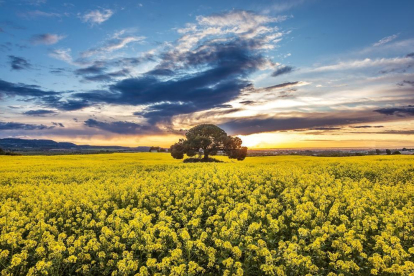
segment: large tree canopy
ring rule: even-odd
[[[217,126],[210,124],[204,124],[191,128],[186,134],[186,139],[180,139],[178,142],[171,146],[170,151],[173,158],[178,159],[183,159],[185,153],[190,157],[198,154],[201,148],[204,155],[204,159],[208,159],[210,155],[215,155],[220,150],[224,152],[229,158],[240,160],[244,160],[247,153],[247,147],[242,147],[242,142],[241,138],[228,136],[226,132]]]

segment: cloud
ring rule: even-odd
[[[0,122],[0,130],[42,130],[54,128],[54,126],[49,126],[51,127],[42,124],[38,125],[34,124],[29,124],[13,122]]]
[[[105,59],[92,62],[72,59],[71,49],[53,49],[48,53],[52,57],[82,67],[74,71],[75,75],[81,77],[83,81],[115,82],[98,90],[73,93],[59,93],[41,96],[35,100],[43,107],[66,111],[71,111],[102,104],[140,106],[141,111],[135,116],[142,116],[147,124],[157,125],[161,123],[165,126],[170,125],[173,116],[203,111],[210,111],[216,114],[226,112],[218,110],[240,96],[247,89],[254,94],[249,76],[255,72],[276,67],[265,52],[279,42],[283,34],[273,25],[285,19],[284,17],[272,17],[245,11],[231,11],[233,12],[198,17],[194,28],[188,25],[189,30],[178,31],[184,35],[175,42],[162,49],[157,56],[150,54],[137,58],[129,58]],[[144,38],[133,36],[123,37],[124,32],[118,32],[101,46],[85,51],[82,57],[88,57],[101,53],[106,53],[120,49],[133,42],[140,41]],[[131,77],[129,73],[144,61],[150,61],[156,65],[137,77]],[[303,84],[300,82],[289,82],[262,89],[270,93],[275,89],[284,89]],[[88,124],[95,128],[105,128],[109,123],[113,127],[121,125],[125,127],[127,122],[117,124],[90,120]],[[144,123],[134,130],[146,131]]]
[[[69,48],[65,49],[53,49],[49,51],[49,56],[54,58],[60,60],[64,61],[70,64],[74,64],[73,59],[71,55],[71,49]]]
[[[375,47],[377,47],[390,42],[397,38],[398,36],[398,34],[396,34],[386,37],[383,38],[377,42],[372,45]]]
[[[286,16],[272,17],[242,10],[235,10],[230,12],[215,14],[208,16],[197,16],[197,23],[187,24],[186,28],[178,29],[178,33],[183,34],[175,48],[176,51],[181,52],[187,51],[196,45],[201,41],[208,38],[220,36],[224,39],[228,39],[232,36],[237,36],[241,39],[248,39],[261,38],[261,42],[254,45],[254,47],[264,49],[273,49],[276,43],[280,41],[283,35],[276,26],[270,26],[275,23],[280,22],[286,19]]]
[[[89,119],[84,121],[84,125],[91,128],[96,128],[105,131],[118,134],[132,135],[155,133],[159,132],[158,128],[151,126],[146,126],[131,122],[122,121],[110,122],[104,122],[93,119]]]
[[[305,2],[309,2],[309,0],[278,0],[277,2],[266,9],[271,10],[275,12],[283,12],[291,9],[301,5],[305,3]]]
[[[339,130],[342,128],[338,127],[314,127],[316,128],[311,128],[308,130],[329,130],[327,131],[334,130]]]
[[[26,2],[30,5],[38,6],[42,4],[44,4],[48,1],[46,0],[25,0],[25,2]]]
[[[282,33],[274,26],[269,26],[285,19],[281,17],[276,18],[245,11],[230,11],[232,12],[197,17],[197,23],[187,25],[186,29],[178,29],[179,33],[184,34],[175,43],[168,46],[155,57],[143,57],[138,62],[145,60],[157,61],[157,65],[141,75],[133,78],[126,76],[130,72],[126,70],[110,71],[109,67],[115,65],[115,62],[105,62],[95,63],[90,66],[79,69],[74,73],[89,81],[113,81],[115,77],[128,77],[108,86],[107,90],[92,91],[73,94],[71,98],[93,104],[133,105],[141,106],[143,110],[135,115],[144,117],[149,122],[153,124],[160,122],[168,124],[173,116],[217,108],[236,98],[248,87],[252,86],[248,78],[253,73],[259,70],[274,68],[274,63],[265,56],[264,52],[280,40]],[[137,39],[122,38],[123,32],[119,32],[106,42],[103,46],[91,49],[83,53],[84,57],[117,49]],[[299,82],[282,84],[279,88],[299,85]],[[277,85],[271,89],[278,89]]]
[[[128,69],[123,69],[116,71],[111,72],[107,72],[107,64],[103,62],[96,62],[92,65],[84,68],[77,69],[75,72],[76,75],[82,77],[84,81],[107,82],[115,80],[116,78],[128,76],[130,72]]]
[[[403,107],[399,107],[383,108],[375,110],[373,111],[386,115],[394,115],[400,117],[414,116],[414,106],[410,105],[409,106]]]
[[[261,116],[244,118],[237,119],[221,124],[220,126],[232,134],[247,135],[255,133],[278,131],[294,130],[299,129],[321,128],[326,126],[343,125],[347,123],[346,118],[333,118],[328,116],[324,117],[316,117],[315,114],[307,114],[307,117],[265,117]]]
[[[385,131],[373,131],[355,132],[348,132],[346,133],[358,134],[362,133],[367,134],[382,134],[399,135],[412,135],[414,134],[414,130],[387,130]]]
[[[272,73],[272,77],[276,77],[281,75],[289,73],[293,71],[293,67],[289,66],[283,66],[279,67]]]
[[[246,105],[250,105],[255,103],[255,101],[247,100],[245,101],[238,102],[241,104]]]
[[[84,58],[92,56],[101,53],[109,53],[123,48],[129,44],[129,43],[142,41],[146,38],[142,36],[137,37],[133,36],[126,36],[128,37],[118,38],[112,39],[106,42],[104,46],[90,49],[81,53],[81,56]]]
[[[64,128],[65,126],[61,123],[56,122],[52,122],[53,125],[56,126]]]
[[[84,75],[97,74],[101,74],[103,73],[105,69],[104,70],[105,63],[101,62],[97,61],[99,62],[95,62],[93,65],[75,70],[75,74],[78,75]]]
[[[66,99],[64,99],[60,96],[46,96],[48,97],[43,97],[40,99],[43,104],[44,105],[51,108],[54,108],[65,111],[74,111],[82,109],[88,107],[90,107],[92,104],[86,100]]]
[[[238,32],[243,32],[268,23],[281,22],[287,18],[283,16],[279,17],[270,17],[265,15],[261,15],[253,12],[241,10],[235,10],[229,12],[223,13],[219,13],[208,16],[197,16],[196,18],[199,25],[205,26],[230,27],[234,27],[238,28]]]
[[[335,64],[316,67],[309,70],[309,72],[321,72],[330,71],[349,70],[363,68],[371,67],[402,66],[412,66],[414,63],[413,59],[409,57],[397,57],[395,58],[388,58],[372,59],[368,58],[361,60],[354,60],[342,62]]]
[[[55,34],[51,34],[47,33],[45,34],[40,34],[32,36],[32,37],[30,40],[32,44],[36,45],[40,44],[49,45],[55,44],[64,38],[66,37],[64,36]]]
[[[374,128],[381,128],[385,127],[381,125],[375,126],[367,125],[364,125],[360,126],[351,126],[351,128],[361,129]]]
[[[172,76],[174,75],[174,71],[173,71],[169,69],[156,69],[146,72],[146,75],[161,76]]]
[[[414,81],[404,80],[402,82],[397,84],[397,85],[402,86],[409,85],[414,87]]]
[[[49,72],[53,74],[61,74],[66,72],[70,72],[70,70],[66,68],[58,67],[59,68],[52,67]]]
[[[26,97],[30,96],[33,97],[37,97],[50,96],[59,94],[58,92],[50,91],[46,91],[41,89],[40,86],[34,85],[28,85],[20,83],[14,84],[0,79],[0,98],[6,95],[9,96],[17,96]]]
[[[27,19],[34,19],[40,17],[46,17],[50,18],[57,17],[61,17],[61,14],[55,13],[46,12],[38,10],[33,10],[35,11],[30,11],[22,13],[19,13],[19,16],[24,18]]]
[[[240,134],[241,135],[247,135],[255,133],[279,131],[300,130],[309,129],[338,128],[350,125],[382,122],[387,121],[396,121],[401,120],[400,118],[390,117],[386,118],[380,115],[378,111],[370,109],[357,111],[319,112],[305,112],[281,113],[277,115],[271,116],[262,115],[256,116],[228,119],[219,125],[232,135]]]
[[[412,53],[410,53],[406,55],[406,57],[413,58],[414,58],[414,52]]]
[[[93,26],[94,25],[101,24],[106,21],[113,15],[113,11],[109,9],[105,9],[101,10],[95,10],[85,14],[81,16],[81,20],[85,23],[89,23]]]
[[[11,55],[8,56],[10,65],[12,70],[24,70],[29,69],[31,68],[31,64],[25,59],[24,58]]]
[[[11,83],[0,79],[0,98],[5,96],[16,97],[22,97],[28,100],[33,101],[37,101],[41,104],[47,107],[54,108],[61,110],[68,111],[72,111],[82,109],[91,105],[88,101],[84,100],[74,99],[65,99],[61,96],[65,93],[61,92],[51,91],[42,90],[40,86],[36,85],[29,85],[21,83]]]
[[[33,116],[43,117],[47,115],[54,115],[58,113],[52,110],[38,109],[40,110],[30,110],[23,113],[24,115]]]
[[[267,90],[271,90],[275,88],[282,88],[294,86],[300,84],[301,84],[303,83],[299,81],[296,81],[292,82],[287,82],[283,83],[270,86],[265,88]]]
[[[197,72],[179,75],[172,79],[164,80],[152,75],[146,75],[136,78],[128,78],[110,86],[108,93],[78,93],[74,96],[91,102],[128,105],[150,105],[144,117],[161,117],[193,112],[212,108],[225,103],[237,97],[242,89],[251,84],[243,78],[261,67],[267,60],[250,49],[251,44],[237,40],[225,43],[205,42],[203,47],[180,57],[181,61],[180,67],[192,71],[197,68],[208,68]],[[171,56],[164,56],[163,66],[170,67],[178,66]]]

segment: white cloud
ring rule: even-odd
[[[305,3],[308,0],[279,0],[276,4],[272,5],[269,10],[271,10],[275,12],[282,12],[296,7]]]
[[[113,15],[113,11],[109,9],[105,9],[101,11],[99,10],[95,10],[85,14],[82,16],[81,17],[82,21],[86,23],[90,23],[92,25],[100,24],[106,21]]]
[[[65,49],[54,49],[49,52],[49,56],[54,58],[60,60],[64,61],[70,64],[74,64],[71,54],[71,49],[69,48]]]
[[[275,18],[246,11],[230,11],[232,12],[222,14],[218,14],[207,16],[197,16],[197,20],[200,25],[208,26],[229,27],[234,26],[239,27],[244,29],[246,28],[250,28],[264,24],[272,22],[278,22],[282,21],[286,19],[286,17],[277,17]]]
[[[45,12],[38,10],[33,10],[35,11],[30,11],[18,14],[19,16],[28,19],[33,19],[39,17],[61,17],[62,15],[58,13],[53,13]]]
[[[390,66],[410,64],[414,64],[413,59],[405,57],[401,58],[400,56],[396,58],[388,58],[372,59],[368,58],[361,60],[354,60],[336,63],[331,65],[321,66],[308,70],[312,72],[330,71],[345,70],[362,68],[380,66]],[[307,70],[302,70],[305,71]]]
[[[396,34],[386,37],[383,38],[377,42],[372,45],[376,47],[390,42],[397,38],[398,36],[398,34]]]
[[[175,49],[180,52],[184,52],[189,50],[196,45],[200,41],[207,37],[224,37],[223,40],[226,40],[225,35],[234,35],[244,39],[253,39],[260,36],[263,39],[261,47],[263,49],[270,49],[274,48],[274,44],[280,41],[283,33],[278,31],[278,28],[273,26],[268,26],[268,24],[280,22],[286,20],[287,16],[272,17],[242,10],[237,10],[226,13],[216,14],[208,16],[196,16],[197,23],[187,23],[185,28],[178,29],[177,32],[184,35],[178,40],[178,45]]]
[[[31,39],[31,43],[35,45],[42,44],[46,45],[50,45],[55,44],[64,38],[66,37],[62,35],[52,34],[50,34],[46,33],[48,34],[44,34],[34,35]]]
[[[119,38],[119,34],[117,32],[116,38],[110,40],[106,42],[103,46],[95,48],[90,49],[86,51],[82,52],[81,56],[84,58],[92,56],[101,53],[110,52],[121,49],[128,45],[129,43],[142,41],[146,38],[143,36],[129,36],[121,38]]]
[[[33,5],[38,6],[46,3],[48,1],[46,0],[27,0],[27,1],[29,5]]]

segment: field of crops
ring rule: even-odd
[[[224,159],[227,163],[185,164],[162,153],[143,153],[73,156],[0,156],[0,263],[1,275],[243,275],[409,275],[414,273],[414,158],[407,156],[381,156],[338,158],[296,157],[254,157],[241,162]]]

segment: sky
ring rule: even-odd
[[[357,0],[262,0],[192,1],[145,0],[101,1],[0,0],[0,138],[50,139],[92,145],[159,146],[167,147],[182,137],[188,129],[199,124],[216,124],[230,135],[239,136],[248,148],[333,148],[346,147],[389,148],[414,147],[414,1]]]

